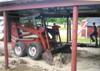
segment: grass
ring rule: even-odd
[[[61,26],[60,31],[61,38],[62,42],[66,42],[67,38],[65,37],[67,37],[66,32],[66,27],[65,29],[63,25],[59,25]],[[87,38],[78,36],[77,41],[79,43],[90,43],[90,38]],[[80,25],[79,24],[78,29],[80,29]]]
[[[90,43],[90,38],[80,37],[78,37],[77,42],[80,43]]]
[[[80,37],[78,37],[77,42],[80,43],[90,43],[90,38]],[[66,42],[67,38],[66,37],[68,36],[61,36],[61,38],[62,42]]]

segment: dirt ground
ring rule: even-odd
[[[66,54],[62,53],[56,54],[54,58],[54,64],[52,65],[48,65],[43,59],[36,61],[31,59],[27,56],[28,57],[19,58],[15,56],[14,55],[12,51],[10,49],[9,51],[9,69],[7,70],[4,69],[4,56],[3,43],[0,43],[0,71],[71,71],[71,54],[69,53]],[[77,57],[78,55],[77,60],[77,71],[100,71],[100,48],[82,48],[78,47],[77,52]],[[10,46],[8,47],[10,48]]]

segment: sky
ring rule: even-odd
[[[89,26],[93,26],[93,22],[97,23],[96,24],[96,26],[100,26],[100,18],[98,17],[91,17],[86,19],[87,21],[87,25]]]
[[[0,2],[12,1],[14,0],[0,0]]]

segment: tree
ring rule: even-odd
[[[48,22],[55,22],[59,24],[62,24],[66,22],[66,18],[50,18],[49,17]]]

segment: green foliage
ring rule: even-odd
[[[48,22],[55,22],[59,24],[62,24],[66,22],[66,18],[50,18],[49,17]]]
[[[60,24],[62,24],[66,22],[66,19],[64,18],[57,18],[56,22]]]
[[[50,18],[49,17],[48,22],[56,22],[56,18]]]
[[[48,18],[48,20],[46,21],[51,22],[55,22],[59,24],[61,24],[65,23],[67,19],[65,18]],[[78,24],[82,24],[81,23],[83,19],[84,18],[78,18]]]
[[[84,18],[78,18],[78,24],[82,24],[81,23],[83,19]]]

